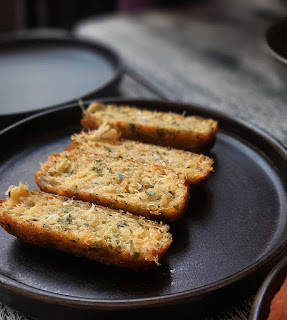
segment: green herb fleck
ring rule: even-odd
[[[124,174],[120,173],[118,175],[119,179],[124,179],[126,176]]]
[[[130,253],[132,255],[134,255],[135,251],[134,252],[133,240],[131,240],[129,241]]]
[[[103,176],[102,168],[98,167],[92,167],[92,170],[98,174],[99,176]]]
[[[71,214],[68,214],[68,216],[65,220],[64,223],[67,224],[71,224],[72,222],[72,218]]]
[[[124,227],[128,226],[128,223],[127,222],[123,220],[123,221],[120,222],[116,225],[119,227]]]
[[[111,153],[113,151],[108,147],[104,146],[104,148],[107,152]]]
[[[132,133],[135,134],[138,132],[138,127],[133,123],[129,123],[129,128]]]
[[[115,237],[119,237],[120,235],[120,233],[116,233],[112,235]]]
[[[153,192],[145,191],[146,194],[151,198],[155,196],[155,192]]]
[[[164,130],[162,129],[157,129],[156,132],[157,132],[157,136],[159,137],[163,137],[165,134]]]

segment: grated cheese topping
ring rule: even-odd
[[[213,160],[207,156],[177,149],[163,147],[127,140],[112,140],[108,141],[102,140],[97,133],[98,130],[91,130],[91,131],[73,135],[72,138],[73,144],[69,147],[84,152],[92,152],[125,159],[130,159],[167,166],[180,173],[186,174],[187,182],[191,184],[196,183],[205,178],[213,171]]]
[[[17,219],[18,222],[24,222],[38,227],[60,232],[67,237],[72,237],[75,241],[80,240],[85,242],[89,246],[100,243],[116,251],[127,252],[135,258],[144,255],[144,260],[154,259],[153,250],[168,247],[172,240],[168,225],[150,220],[121,211],[95,205],[91,203],[48,194],[35,189],[31,192],[28,191],[28,187],[20,184],[19,186],[11,186],[8,191],[7,201],[2,202],[0,212],[1,216],[7,214]]]
[[[151,123],[159,128],[172,128],[176,130],[187,131],[193,131],[199,133],[205,133],[214,130],[216,126],[216,121],[195,116],[185,116],[170,112],[160,112],[147,110],[126,106],[118,106],[109,104],[105,105],[95,103],[90,105],[86,112],[90,113],[94,117],[96,117],[100,124],[104,122],[108,123],[112,121],[134,123],[147,126]]]
[[[96,199],[108,201],[113,207],[125,209],[125,203],[135,209],[132,212],[142,209],[158,215],[162,213],[168,213],[172,208],[172,212],[176,212],[182,210],[188,198],[188,190],[184,177],[169,168],[130,160],[99,155],[92,153],[82,153],[71,150],[50,156],[45,163],[41,166],[41,170],[36,173],[36,179],[42,189],[47,191],[51,187],[69,191],[69,196],[71,192],[77,197],[81,197],[81,194],[87,193]]]

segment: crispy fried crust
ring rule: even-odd
[[[89,153],[80,153],[74,150],[70,150],[63,153],[55,153],[50,155],[39,171],[35,171],[35,179],[40,189],[43,191],[86,201],[116,209],[120,209],[155,220],[164,220],[170,222],[177,220],[183,215],[187,207],[189,198],[189,188],[184,176],[178,174],[169,168],[150,164],[144,164],[140,162],[128,159],[124,159]],[[176,192],[177,201],[174,205],[172,204],[164,208],[158,204],[150,205],[151,201],[149,198],[145,201],[141,198],[134,198],[137,193],[132,194],[124,190],[128,185],[136,182],[141,188],[142,180],[146,181],[149,176],[145,175],[146,171],[155,175],[162,170],[166,175],[161,178],[163,181],[169,174],[169,185],[165,186],[161,186],[162,190],[153,196],[162,196],[165,192],[168,196],[173,193],[167,188],[174,188],[178,185]],[[100,161],[107,166],[106,174],[113,170],[112,176],[125,176],[125,171],[120,169],[122,165],[125,168],[134,168],[139,172],[143,173],[143,179],[138,181],[136,176],[129,176],[129,180],[125,183],[124,179],[115,182],[113,193],[106,193],[102,186],[97,186],[97,180],[93,178],[99,170],[96,163]],[[72,172],[71,179],[58,171],[59,166],[63,161]],[[106,182],[106,186],[112,186],[112,183]],[[149,189],[142,195],[147,197],[145,193],[150,192]],[[104,173],[105,180],[107,179]],[[86,183],[89,182],[89,187]]]
[[[110,126],[114,128],[120,132],[122,138],[137,141],[176,148],[199,153],[204,153],[209,151],[214,145],[218,127],[217,122],[211,119],[207,119],[197,116],[188,117],[199,121],[204,125],[208,124],[209,129],[204,132],[198,131],[192,127],[187,130],[181,128],[181,121],[184,121],[184,117],[180,115],[174,114],[175,119],[179,122],[179,127],[167,126],[164,120],[168,113],[160,112],[153,112],[158,117],[162,117],[164,126],[154,122],[151,120],[147,123],[143,123],[139,121],[131,119],[127,116],[126,120],[121,120],[117,119],[117,113],[124,109],[125,110],[140,110],[137,112],[147,112],[150,114],[152,111],[138,109],[134,107],[108,105],[108,107],[114,109],[114,116],[111,120],[108,116],[103,119],[103,111],[106,105],[99,103],[94,103],[88,108],[81,121],[84,130],[93,129],[97,129],[104,121],[108,122]],[[100,115],[96,114],[98,110],[102,111]]]
[[[134,216],[134,219],[140,219],[140,224],[158,224],[158,228],[162,228],[162,232],[166,233],[165,239],[162,245],[158,248],[154,247],[150,248],[146,254],[140,254],[136,256],[132,255],[128,250],[121,250],[113,248],[103,240],[95,240],[78,235],[78,236],[71,232],[62,232],[60,228],[56,229],[54,225],[37,224],[30,220],[25,221],[26,215],[25,208],[21,209],[21,216],[14,215],[9,213],[9,206],[4,208],[5,201],[0,201],[0,224],[6,231],[24,241],[38,246],[52,248],[79,256],[81,256],[98,261],[98,262],[109,265],[114,265],[119,267],[132,269],[136,271],[138,270],[154,268],[159,264],[158,261],[162,258],[172,241],[172,237],[167,231],[166,227],[155,222],[146,220],[142,217]],[[46,196],[51,199],[62,199],[64,203],[68,198],[49,194]],[[106,211],[107,215],[114,210],[107,208],[101,208]],[[21,206],[21,202],[14,205]],[[132,215],[127,213],[130,218]],[[124,217],[127,214],[122,213]]]
[[[99,130],[91,130],[88,132],[82,132],[78,134],[74,134],[72,137],[73,142],[65,150],[78,150],[82,152],[89,152],[123,158],[124,159],[132,159],[137,161],[146,162],[169,167],[177,172],[186,176],[187,183],[191,185],[196,184],[208,178],[213,169],[213,160],[207,156],[202,154],[193,153],[186,151],[173,148],[162,147],[130,140],[116,139],[105,140],[100,137]]]
[[[117,254],[107,246],[100,244],[90,246],[82,240],[76,239],[73,237],[65,237],[59,232],[57,232],[43,228],[38,228],[27,223],[19,222],[11,217],[8,216],[0,218],[1,225],[7,232],[28,243],[43,247],[52,248],[65,252],[95,260],[103,264],[118,266],[118,267],[132,269],[136,271],[141,269],[142,270],[151,269],[157,267],[157,261],[160,261],[168,248],[167,246],[164,250],[158,250],[154,249],[153,252],[154,260],[137,259],[132,261],[128,253]]]

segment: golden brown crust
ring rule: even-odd
[[[65,252],[95,260],[103,264],[114,265],[119,267],[131,269],[136,271],[154,268],[165,253],[168,248],[167,246],[164,250],[153,249],[154,261],[137,258],[138,259],[131,260],[130,255],[124,253],[120,254],[115,254],[115,252],[103,244],[102,245],[98,243],[96,245],[92,246],[85,242],[72,236],[68,237],[64,236],[59,232],[57,232],[44,228],[40,228],[23,222],[19,222],[9,216],[1,217],[0,215],[0,222],[2,227],[9,233],[24,241],[38,246],[56,249]]]
[[[96,260],[101,263],[136,270],[154,268],[170,246],[172,238],[168,231],[168,226],[126,213],[99,206],[95,207],[85,202],[76,201],[57,195],[47,194],[36,190],[15,200],[8,196],[6,201],[0,201],[0,224],[7,232],[26,242],[40,246],[51,248]],[[152,233],[157,240],[147,239],[148,243],[142,241],[138,243],[138,234],[143,232]],[[140,250],[135,253],[121,245],[131,241],[134,241],[134,250]],[[71,214],[69,225],[61,218],[67,208]],[[104,234],[100,230],[103,223],[113,229],[106,229]],[[128,235],[124,235],[124,228],[131,229]],[[90,216],[101,214],[98,220]],[[115,236],[112,234],[115,226],[118,226]],[[113,237],[113,243],[105,239]],[[55,210],[59,213],[53,218]]]
[[[151,120],[147,125],[136,121],[132,122],[127,122],[114,119],[109,119],[107,120],[110,126],[114,128],[120,132],[122,138],[137,141],[176,148],[199,153],[204,153],[209,151],[214,145],[218,128],[217,122],[213,120],[203,118],[199,116],[193,116],[193,118],[202,121],[202,123],[210,123],[210,130],[207,132],[197,132],[190,128],[190,130],[183,130],[171,127],[160,127],[152,123]],[[101,125],[103,121],[101,118],[97,118],[96,114],[97,108],[103,108],[105,105],[101,103],[94,103],[89,107],[93,106],[93,113],[88,109],[81,121],[84,130],[92,129],[96,129]],[[163,117],[168,113],[160,112],[156,112]],[[179,119],[183,119],[183,116],[179,115],[174,115]],[[119,108],[130,108],[125,106],[119,106]]]
[[[68,189],[57,187],[49,186],[41,184],[40,180],[37,175],[35,177],[36,181],[40,189],[45,192],[56,194],[67,197],[72,197],[76,199],[89,202],[106,207],[114,209],[118,209],[130,212],[136,215],[140,215],[152,220],[159,221],[164,220],[162,221],[173,222],[181,218],[187,209],[189,197],[188,191],[185,197],[180,206],[176,209],[171,208],[169,211],[162,212],[158,214],[153,213],[147,209],[142,207],[138,204],[128,203],[118,200],[116,201],[96,195],[92,195],[88,192],[80,191],[75,192],[73,189]]]
[[[87,154],[80,153],[74,150],[70,150],[63,153],[55,153],[50,155],[39,171],[35,171],[35,180],[41,190],[43,191],[60,195],[90,202],[115,209],[119,209],[130,212],[137,215],[141,215],[154,220],[164,220],[170,222],[177,220],[183,215],[187,207],[189,198],[189,187],[184,176],[177,174],[171,169],[156,165],[149,165],[155,173],[160,170],[164,170],[168,173],[172,174],[176,183],[180,184],[180,192],[183,193],[183,198],[181,195],[179,201],[176,206],[170,206],[166,208],[159,207],[151,208],[147,202],[141,201],[142,202],[129,201],[125,198],[123,199],[119,196],[116,197],[106,196],[99,188],[96,193],[89,190],[81,187],[75,188],[76,179],[73,179],[72,183],[63,187],[60,182],[51,183],[51,174],[49,174],[49,170],[54,167],[58,160],[64,158],[74,164],[80,159],[79,156],[89,156],[89,161],[85,160],[87,165],[93,161],[100,159],[108,160],[108,166],[111,160],[111,167],[117,166],[117,171],[121,164],[124,163],[131,167],[135,166],[145,173],[148,166],[144,167],[140,162],[128,159],[123,160],[123,159],[100,155],[91,153]],[[80,174],[82,177],[82,172]]]
[[[181,174],[185,174],[187,183],[191,185],[196,184],[207,179],[213,170],[213,160],[207,156],[202,154],[193,153],[186,151],[168,147],[156,146],[152,144],[140,143],[142,142],[122,139],[117,138],[108,140],[102,139],[100,130],[91,130],[72,135],[73,142],[64,150],[77,150],[83,152],[90,152],[117,157],[124,159],[132,159],[137,161],[146,162],[168,167]]]
[[[99,125],[95,122],[91,114],[87,112],[83,118],[81,119],[81,123],[83,127],[84,130],[94,129],[98,129]]]

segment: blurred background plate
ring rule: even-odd
[[[287,256],[281,260],[275,268],[271,271],[263,283],[258,292],[255,298],[254,303],[251,309],[249,320],[266,320],[268,317],[270,309],[270,305],[272,300],[274,296],[279,290],[283,283],[287,275]]]
[[[121,76],[122,65],[119,57],[112,49],[101,43],[78,38],[67,32],[56,30],[42,30],[33,32],[23,32],[16,34],[2,35],[0,39],[0,127],[8,124],[40,110],[50,108],[72,102],[85,98],[94,98],[108,94],[113,95]]]
[[[286,64],[287,62],[287,40],[287,18],[281,18],[271,25],[269,27],[266,32],[266,41],[269,48],[273,56],[280,61]]]

